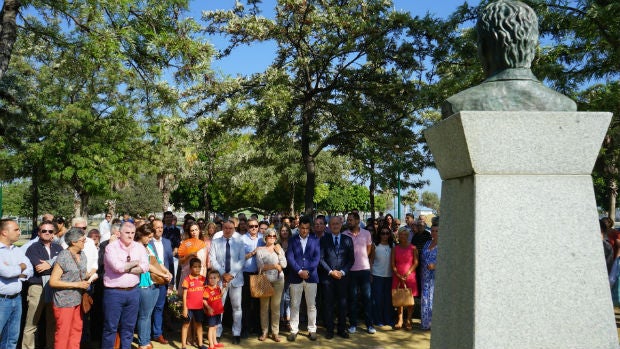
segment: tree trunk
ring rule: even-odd
[[[162,192],[162,212],[167,212],[170,205],[170,197],[171,191],[166,187],[161,190]]]
[[[203,186],[203,198],[205,219],[209,220],[211,208],[210,203],[208,192],[209,183],[207,180]]]
[[[375,198],[376,184],[374,178],[374,164],[371,164],[371,173],[369,187],[369,197],[370,205],[371,217],[374,221],[375,217]]]
[[[79,192],[75,189],[73,189],[74,198],[73,201],[74,217],[80,217],[81,215],[81,201]]]
[[[107,212],[105,213],[111,214],[113,218],[115,216],[117,200],[115,199],[108,199],[110,200],[106,200]]]
[[[37,226],[39,197],[39,186],[37,170],[38,169],[34,168],[33,173],[31,186],[32,202],[32,224],[33,230]]]
[[[306,183],[304,199],[305,209],[305,215],[312,217],[314,216],[314,194],[316,183],[316,178],[315,159],[310,152],[310,121],[312,117],[308,104],[306,105],[303,111],[302,117],[301,140],[301,152],[302,158],[306,172]]]
[[[89,200],[89,194],[84,191],[83,190],[80,194],[80,203],[81,209],[80,216],[86,218],[88,217],[89,207],[88,208]]]
[[[17,32],[16,17],[19,11],[21,4],[19,0],[5,0],[1,11],[0,12],[0,21],[1,19],[0,28],[0,80],[8,68],[14,44],[17,37]]]
[[[609,198],[609,207],[608,216],[614,223],[616,219],[616,203],[618,192],[618,187],[616,179],[612,177],[613,178],[609,178],[608,182]]]
[[[294,216],[295,214],[295,190],[296,186],[295,183],[292,183],[290,187],[289,204],[289,216]]]

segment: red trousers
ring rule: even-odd
[[[56,321],[55,343],[54,348],[57,349],[79,349],[82,335],[82,330],[83,324],[81,306],[79,303],[77,306],[64,308],[53,307],[54,314]]]

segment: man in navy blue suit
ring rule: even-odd
[[[158,258],[163,261],[164,265],[172,274],[172,280],[175,280],[174,275],[175,270],[174,269],[173,250],[170,240],[163,237],[163,221],[156,219],[151,222],[154,232],[153,237],[149,243],[155,252]],[[168,342],[163,335],[162,325],[163,321],[163,311],[167,294],[168,285],[155,285],[159,290],[159,296],[153,311],[152,320],[152,332],[153,340],[163,344],[168,344]]]
[[[326,233],[320,240],[321,258],[321,273],[320,278],[322,287],[324,303],[324,320],[327,332],[326,338],[331,339],[334,335],[334,306],[337,305],[338,309],[338,335],[344,338],[350,338],[346,329],[347,299],[350,269],[354,262],[354,255],[353,242],[351,238],[340,233],[342,226],[342,218],[338,216],[333,216],[330,220],[330,233]]]
[[[317,286],[319,280],[317,270],[320,259],[320,247],[319,240],[310,234],[311,226],[311,222],[309,217],[305,216],[300,218],[300,223],[298,227],[299,234],[290,239],[286,254],[289,272],[288,275],[288,280],[290,284],[291,308],[291,315],[290,320],[291,332],[287,338],[290,341],[295,341],[298,332],[299,318],[299,312],[301,301],[302,293],[305,293],[305,297],[307,309],[309,338],[313,341],[317,339],[316,330],[317,330],[316,321],[317,312],[315,302],[317,291]]]

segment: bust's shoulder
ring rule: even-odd
[[[444,101],[441,107],[443,119],[461,111],[577,111],[576,103],[568,97],[550,88],[535,80],[495,80],[487,81],[453,95]]]

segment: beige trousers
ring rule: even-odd
[[[37,325],[44,311],[45,312],[46,322],[45,328],[46,332],[46,348],[51,349],[54,347],[55,326],[56,326],[55,319],[52,308],[52,303],[44,303],[43,289],[42,285],[30,285],[28,289],[27,302],[27,310],[22,342],[22,349],[35,349],[35,337],[37,330]]]
[[[274,289],[274,296],[268,297],[260,298],[260,318],[262,330],[265,335],[269,332],[268,326],[269,322],[269,317],[271,314],[271,332],[275,335],[279,335],[280,306],[284,285],[284,279],[279,279],[279,280],[271,283]]]

